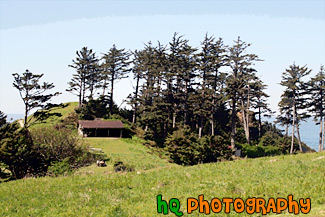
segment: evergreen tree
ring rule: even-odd
[[[6,120],[7,116],[5,114],[5,112],[4,114],[1,110],[0,113],[0,128],[4,125],[5,125],[7,121]]]
[[[128,67],[129,67],[129,63],[128,61],[130,54],[123,49],[117,49],[115,45],[115,43],[112,48],[105,54],[103,55],[102,59],[104,60],[103,67],[103,78],[104,80],[109,82],[111,86],[110,95],[110,114],[113,114],[113,102],[114,84],[116,81],[127,77],[127,73],[130,71]],[[105,93],[105,91],[102,92]]]
[[[280,84],[286,88],[284,92],[281,97],[282,103],[279,104],[280,108],[291,107],[292,111],[292,137],[290,153],[291,155],[293,152],[294,139],[295,129],[296,126],[300,152],[302,149],[300,138],[299,127],[299,122],[305,118],[307,118],[306,113],[298,113],[305,108],[305,101],[304,97],[306,94],[304,90],[305,84],[302,78],[306,76],[312,71],[305,66],[301,67],[295,64],[289,66],[289,67],[282,75],[282,80]]]
[[[221,38],[215,42],[215,38],[206,34],[205,38],[201,44],[202,46],[202,51],[198,55],[199,66],[199,70],[201,82],[199,91],[201,96],[201,102],[199,102],[200,106],[198,110],[195,110],[199,118],[199,138],[202,134],[202,130],[205,120],[209,120],[210,124],[211,131],[211,135],[214,135],[214,115],[223,98],[218,88],[220,85],[221,78],[219,70],[225,63],[224,56],[225,58],[225,48],[223,42]]]
[[[246,79],[249,74],[250,76],[249,70],[250,66],[256,61],[258,60],[258,56],[254,54],[246,54],[246,49],[251,45],[242,41],[239,36],[235,42],[234,40],[234,45],[228,49],[227,64],[231,67],[231,71],[227,78],[227,90],[228,96],[230,100],[231,114],[231,145],[233,150],[235,147],[236,121],[237,109],[237,102],[240,97],[240,91],[245,87],[246,83]]]
[[[52,94],[45,94],[45,92],[55,87],[54,86],[53,83],[44,82],[43,84],[40,84],[40,80],[44,74],[33,74],[27,69],[21,76],[17,73],[12,74],[14,78],[13,86],[18,90],[21,97],[23,101],[25,106],[24,123],[24,128],[28,128],[33,121],[39,120],[49,115],[48,114],[47,110],[54,105],[48,103],[51,99],[51,98],[60,94],[59,92]],[[33,114],[33,118],[28,118],[29,112],[34,109],[39,109],[42,111],[37,111]]]
[[[172,127],[173,129],[177,126],[176,125],[177,114],[179,114],[181,108],[180,101],[179,102],[181,95],[181,87],[183,79],[182,63],[183,59],[182,55],[182,51],[184,47],[188,42],[188,40],[184,39],[183,40],[183,36],[178,36],[178,33],[174,33],[172,40],[173,41],[169,43],[170,47],[170,49],[169,47],[170,53],[168,58],[169,62],[168,67],[169,65],[167,77],[168,96],[169,95],[168,99],[168,103],[171,107],[172,115]],[[177,82],[172,82],[175,80]]]
[[[83,47],[80,51],[76,51],[77,56],[76,60],[73,60],[73,64],[68,66],[76,69],[77,73],[72,75],[74,76],[73,77],[69,83],[68,81],[69,87],[66,91],[70,92],[77,95],[79,99],[79,106],[80,106],[85,103],[86,93],[86,91],[90,89],[91,90],[90,94],[91,98],[93,93],[93,88],[95,84],[97,81],[97,74],[98,60],[92,50],[93,49],[88,49],[87,47]],[[96,77],[96,81],[92,80]]]
[[[102,68],[99,64],[97,58],[96,60],[91,66],[89,73],[85,82],[86,84],[86,89],[89,90],[89,95],[88,97],[90,100],[94,98],[95,90],[103,86],[102,83],[103,78],[102,77]]]
[[[288,137],[288,130],[293,121],[292,113],[292,109],[291,100],[285,95],[287,94],[283,94],[282,93],[280,102],[278,103],[279,111],[280,114],[276,117],[276,119],[275,123],[279,123],[281,126],[285,127],[285,136]]]
[[[133,108],[132,123],[135,123],[138,110],[138,106],[139,102],[138,98],[139,92],[140,81],[142,78],[143,77],[142,72],[142,65],[144,53],[144,51],[138,51],[136,50],[133,54],[134,57],[132,63],[133,65],[132,70],[135,81],[136,79],[136,84],[134,94],[134,96],[129,96],[130,100],[130,103]]]
[[[314,115],[314,119],[316,123],[320,125],[319,140],[319,151],[325,150],[324,149],[324,132],[325,130],[323,124],[325,124],[324,118],[325,106],[325,73],[324,66],[321,66],[320,69],[319,73],[308,82],[308,89],[310,94],[309,101],[309,105],[310,109],[309,109]]]
[[[264,84],[262,80],[257,77],[256,77],[251,87],[253,99],[252,100],[253,105],[251,106],[255,109],[257,109],[257,112],[254,113],[258,115],[258,124],[259,138],[261,137],[262,131],[262,122],[261,118],[263,114],[264,117],[270,117],[272,113],[273,113],[269,107],[269,103],[268,105],[267,100],[269,97],[265,92],[267,85]]]

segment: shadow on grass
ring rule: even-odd
[[[10,172],[8,172],[2,171],[4,170],[0,168],[0,183],[5,182],[7,182],[11,180],[11,176]]]

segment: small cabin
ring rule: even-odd
[[[122,138],[122,135],[124,127],[123,123],[119,120],[113,121],[107,121],[101,120],[95,119],[97,120],[79,120],[78,123],[79,123],[78,132],[81,135],[85,137],[118,137]]]

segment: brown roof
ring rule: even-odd
[[[80,124],[82,128],[101,128],[116,129],[120,129],[124,128],[123,123],[119,120],[115,121],[111,121],[95,120],[79,120],[79,126]]]

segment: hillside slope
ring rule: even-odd
[[[290,156],[281,156],[252,159],[246,159],[184,167],[172,164],[152,153],[153,151],[142,145],[141,140],[135,139],[86,138],[86,142],[92,147],[99,149],[106,153],[109,159],[107,167],[99,167],[95,164],[78,170],[74,175],[55,177],[29,178],[0,184],[0,216],[150,216],[165,216],[157,213],[156,198],[160,193],[165,201],[177,197],[181,203],[180,211],[186,216],[191,216],[186,213],[186,198],[191,197],[198,198],[202,193],[205,200],[210,200],[215,197],[220,198],[235,198],[240,197],[244,199],[251,197],[274,198],[281,197],[285,198],[291,194],[296,198],[311,198],[311,212],[303,216],[325,216],[325,152],[302,154]],[[115,161],[121,161],[134,168],[135,172],[114,172],[113,165]],[[65,107],[61,117],[48,121],[45,125],[56,123],[67,114],[66,109],[72,111],[74,104]],[[230,215],[222,212],[210,216],[249,216],[245,212],[238,214],[231,210]],[[195,210],[193,216],[207,216]],[[285,212],[280,216],[292,215]],[[175,216],[172,212],[167,216]],[[255,214],[252,216],[261,216],[261,214]]]
[[[87,171],[83,171],[71,176],[53,178],[49,177],[24,179],[0,184],[0,216],[157,216],[156,196],[162,194],[164,199],[176,198],[180,199],[181,209],[186,217],[186,197],[196,197],[203,194],[206,200],[216,197],[221,198],[226,197],[235,198],[262,197],[266,199],[270,197],[286,197],[290,194],[294,194],[294,199],[303,198],[311,198],[311,212],[306,216],[325,216],[325,180],[324,176],[325,170],[325,153],[312,153],[290,156],[283,156],[254,159],[246,159],[235,161],[201,165],[189,167],[172,166],[158,167],[154,169],[144,171],[142,166],[138,163],[139,171],[127,173],[116,173],[106,168],[90,167]],[[232,211],[230,216],[247,216],[247,213],[237,214]],[[223,211],[217,216],[227,216]],[[125,148],[129,144],[131,149],[131,143],[124,143]],[[126,156],[124,162],[129,163]],[[171,212],[169,216],[175,216]]]

